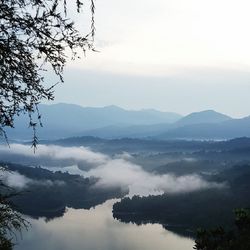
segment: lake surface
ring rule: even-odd
[[[43,217],[37,220],[28,218],[32,226],[27,232],[23,232],[23,238],[18,240],[18,245],[15,246],[14,250],[193,250],[194,242],[192,239],[183,237],[166,230],[159,224],[136,225],[131,223],[127,224],[115,220],[112,215],[112,205],[117,200],[109,200],[103,204],[89,210],[69,208],[63,217],[57,218],[47,222]]]

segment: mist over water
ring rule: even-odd
[[[4,184],[12,188],[21,189],[25,188],[26,187],[31,183],[34,182],[31,179],[26,177],[27,176],[22,175],[17,172],[9,171],[5,171],[7,172],[3,172],[1,177]]]
[[[13,144],[8,148],[0,145],[0,157],[6,161],[11,161],[10,170],[19,172],[8,172],[4,178],[5,183],[20,190],[34,190],[34,194],[25,199],[24,213],[37,219],[27,218],[32,224],[32,229],[25,234],[17,250],[45,249],[58,250],[74,249],[93,250],[118,250],[123,249],[132,250],[151,249],[182,250],[191,250],[194,244],[193,240],[179,235],[187,236],[197,228],[191,221],[195,221],[195,214],[199,214],[200,209],[206,210],[210,205],[205,200],[212,197],[223,197],[231,192],[231,184],[224,179],[210,177],[202,172],[207,169],[214,173],[214,162],[207,162],[200,159],[195,147],[190,149],[190,145],[171,150],[164,153],[156,147],[148,148],[144,151],[143,146],[134,152],[135,145],[131,141],[129,145],[119,141],[119,145],[115,144],[107,150],[102,150],[107,144],[101,145],[87,144],[92,147],[79,146],[39,145],[35,155],[29,145]],[[126,203],[139,204],[138,209],[126,209]],[[73,176],[59,172],[53,173],[46,170],[54,172],[59,171],[85,177]],[[37,189],[44,198],[36,199]],[[126,197],[127,196],[133,199],[109,200],[116,198]],[[193,206],[196,202],[196,196],[198,201],[197,211]],[[202,213],[205,217],[200,220],[207,222],[205,213]],[[152,206],[147,204],[147,200],[152,201]],[[151,211],[154,207],[152,215],[144,212]],[[29,206],[29,201],[34,201],[33,205]],[[134,195],[145,196],[132,198]],[[169,207],[173,210],[166,213]],[[20,162],[27,166],[22,167]],[[59,184],[56,180],[62,180]],[[175,213],[176,217],[171,221]],[[154,195],[165,194],[161,196]]]
[[[120,187],[124,189],[129,189],[129,196],[136,195],[146,196],[150,194],[173,193],[193,192],[193,191],[211,188],[222,188],[226,186],[222,183],[208,182],[198,175],[197,174],[178,176],[171,174],[165,174],[161,175],[148,172],[143,169],[143,167],[133,163],[130,160],[132,156],[127,153],[120,154],[113,157],[97,152],[92,151],[90,148],[82,147],[66,147],[51,145],[39,145],[35,155],[29,146],[18,144],[11,144],[10,149],[3,146],[0,147],[0,154],[4,153],[28,157],[39,160],[39,162],[43,162],[43,158],[48,165],[42,165],[43,167],[54,171],[59,171],[68,172],[72,174],[78,174],[87,177],[95,177],[99,179],[94,188],[101,188]],[[28,185],[31,181],[15,173],[8,176],[7,180],[10,184],[13,179],[16,186]],[[78,163],[82,165],[87,164],[88,166],[88,170],[83,170],[78,167]],[[67,166],[61,166],[60,161],[66,161],[72,164]],[[50,167],[50,162],[55,165],[55,161],[59,161],[56,167]]]

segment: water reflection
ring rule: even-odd
[[[69,250],[156,250],[191,250],[194,244],[193,240],[179,236],[171,232],[166,230],[160,225],[156,224],[152,225],[150,224],[138,226],[132,223],[126,224],[120,222],[114,219],[112,215],[112,206],[116,200],[109,200],[103,204],[89,210],[77,209],[68,209],[63,217],[57,218],[46,223],[45,219],[29,219],[32,224],[32,228],[27,232],[23,232],[23,239],[18,241],[19,242],[15,249],[18,250]]]

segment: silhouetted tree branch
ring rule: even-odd
[[[70,50],[73,61],[77,56],[77,49],[88,50],[94,50],[93,45],[95,32],[94,17],[95,9],[94,0],[91,0],[90,10],[92,14],[90,32],[82,36],[75,26],[72,20],[67,17],[67,0],[0,0],[0,135],[7,140],[7,136],[5,132],[5,127],[14,127],[14,121],[15,117],[23,113],[27,114],[29,118],[29,125],[33,130],[33,141],[32,146],[35,148],[37,144],[36,129],[37,124],[42,126],[40,113],[37,105],[43,100],[54,100],[54,94],[53,90],[55,83],[48,87],[45,85],[43,73],[48,67],[52,67],[53,71],[59,78],[59,82],[63,82],[63,70],[68,58],[66,50]],[[11,237],[17,232],[28,226],[28,224],[19,213],[15,211],[9,199],[11,196],[17,194],[10,191],[0,178],[0,249],[12,249],[13,244]],[[75,0],[77,12],[80,12],[83,4],[81,0]],[[33,114],[37,114],[37,119],[33,120]]]
[[[90,10],[92,14],[90,31],[87,35],[82,36],[75,26],[72,20],[67,17],[67,0],[0,0],[0,131],[2,136],[6,137],[4,127],[14,127],[14,117],[23,113],[27,113],[30,119],[29,126],[33,128],[34,134],[33,147],[36,143],[35,130],[37,123],[33,121],[32,114],[36,113],[40,124],[41,115],[37,111],[37,106],[41,100],[53,100],[54,96],[53,89],[54,85],[46,87],[44,81],[43,73],[50,64],[55,74],[59,77],[59,81],[63,83],[63,69],[68,58],[66,53],[66,49],[71,51],[71,59],[77,58],[77,49],[81,48],[84,52],[88,49],[93,50],[93,44],[95,32],[94,19],[95,7],[94,0],[91,0]],[[76,7],[79,13],[83,4],[81,0],[76,0]]]

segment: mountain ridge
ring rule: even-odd
[[[211,110],[196,112],[191,113],[183,117],[177,113],[169,112],[163,112],[152,109],[134,110],[126,110],[117,106],[113,105],[102,107],[84,107],[73,104],[58,103],[58,104],[49,105],[43,104],[39,106],[40,112],[42,116],[43,127],[37,129],[37,134],[40,139],[56,139],[77,136],[94,136],[107,139],[128,137],[131,138],[147,138],[168,140],[169,139],[180,139],[217,140],[231,139],[237,137],[250,136],[250,116],[239,119],[234,119],[224,114]],[[32,132],[28,127],[29,122],[27,116],[17,117],[16,124],[16,128],[6,130],[10,139],[32,139]]]
[[[39,105],[39,111],[42,116],[43,127],[38,129],[38,136],[45,138],[49,138],[51,137],[56,138],[72,136],[81,134],[84,131],[97,129],[109,126],[120,126],[122,127],[140,125],[151,125],[161,123],[173,123],[183,116],[173,112],[164,112],[152,110],[148,110],[130,111],[113,105],[102,107],[82,107],[78,105],[72,104],[59,103],[59,104],[48,105],[44,104]],[[28,128],[29,121],[27,116],[16,117],[15,124],[15,129],[6,129],[11,138],[24,137],[31,137],[32,133]],[[35,118],[34,116],[34,122],[38,122]]]

